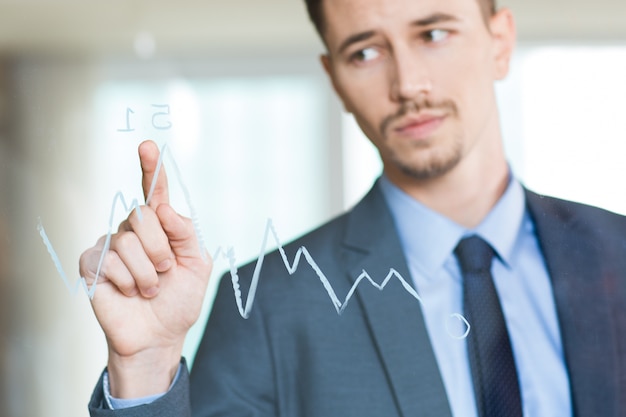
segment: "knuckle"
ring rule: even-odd
[[[132,224],[133,223],[137,221],[138,221],[139,215],[138,211],[143,211],[143,207],[137,207],[131,211],[126,220],[128,222]]]
[[[102,265],[101,274],[106,276],[111,274],[115,269],[118,263],[119,257],[113,252],[109,251],[105,253],[102,259]]]
[[[126,231],[127,232],[122,232],[115,235],[114,246],[116,250],[126,251],[130,250],[135,247],[139,242],[139,238],[134,232]]]
[[[136,283],[137,287],[144,291],[157,286],[158,284],[158,277],[154,274],[146,274],[146,275],[141,278],[143,279],[137,279],[136,277]]]
[[[168,244],[157,244],[156,245],[150,249],[149,256],[151,260],[158,262],[164,261],[171,258],[171,250]]]
[[[132,231],[132,227],[128,219],[121,222],[118,227],[118,233],[124,232],[127,231]]]
[[[89,254],[91,250],[91,249],[84,252],[80,255],[79,262],[79,273],[81,277],[85,277],[87,276],[87,272],[91,269],[89,266],[89,258],[90,258]]]
[[[99,238],[94,246],[87,249],[82,252],[79,258],[79,272],[82,277],[86,277],[90,274],[94,274],[104,247],[107,236],[105,234]]]
[[[129,214],[127,221],[133,229],[137,228],[146,218],[146,215],[149,219],[152,214],[152,209],[148,206],[144,205],[136,208]]]
[[[104,247],[107,237],[107,235],[102,235],[97,241],[95,246],[92,248],[90,249],[99,249]]]
[[[123,293],[127,295],[134,293],[136,287],[134,281],[130,279],[123,279],[116,283],[117,286],[119,290]]]
[[[82,277],[87,277],[95,275],[95,273],[99,260],[100,255],[103,251],[99,248],[94,248],[89,249],[85,251],[80,255],[79,262],[79,272]]]
[[[93,253],[93,248],[90,248],[82,252],[79,258],[79,266],[81,267],[85,265],[89,262],[89,255],[92,251]]]

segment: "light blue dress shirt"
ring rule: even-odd
[[[533,223],[526,209],[523,187],[515,179],[511,180],[505,193],[488,215],[475,229],[468,230],[423,205],[402,191],[383,176],[379,184],[391,210],[415,286],[422,300],[421,306],[431,341],[454,417],[476,417],[477,413],[467,352],[466,340],[462,338],[467,326],[452,314],[462,314],[462,275],[453,251],[460,239],[467,235],[478,234],[492,246],[496,253],[492,266],[492,272],[510,336],[520,383],[524,417],[549,416],[572,416],[570,392],[551,284],[536,236]]]

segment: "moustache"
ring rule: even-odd
[[[397,120],[400,119],[410,113],[418,113],[424,110],[443,110],[448,112],[454,116],[458,114],[458,108],[452,100],[445,100],[435,101],[428,99],[422,100],[411,100],[403,101],[397,111],[390,115],[384,118],[380,125],[380,131],[383,137],[385,137],[385,133],[390,125]]]

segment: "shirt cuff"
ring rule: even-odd
[[[108,407],[112,410],[116,410],[149,404],[159,399],[172,389],[179,378],[182,367],[182,363],[180,363],[177,372],[170,386],[167,391],[159,394],[144,397],[129,399],[119,399],[111,396],[110,391],[108,377],[108,371],[105,371],[103,377],[103,386],[104,396]]]

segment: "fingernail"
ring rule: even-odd
[[[148,289],[144,292],[144,296],[150,298],[151,298],[157,295],[159,291],[159,287],[155,286]]]
[[[172,264],[171,260],[167,259],[158,264],[157,266],[157,270],[160,272],[162,272],[166,271],[170,269]]]

